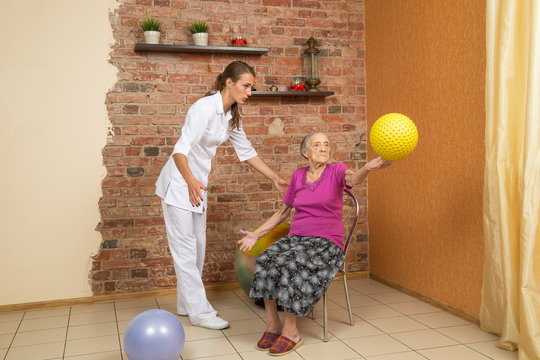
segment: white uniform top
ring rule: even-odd
[[[166,203],[184,209],[199,213],[207,206],[207,197],[205,192],[201,190],[203,197],[203,206],[195,207],[190,204],[187,184],[176,166],[172,155],[179,153],[184,154],[187,158],[189,168],[197,180],[207,187],[208,183],[208,176],[211,170],[211,161],[215,154],[218,146],[228,140],[232,143],[240,161],[249,160],[257,155],[241,126],[240,129],[231,129],[230,122],[232,116],[230,110],[224,115],[221,93],[217,92],[213,95],[204,97],[195,102],[188,110],[180,139],[175,145],[173,152],[162,170],[156,183],[156,194]]]

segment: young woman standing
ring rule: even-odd
[[[206,239],[206,217],[208,176],[211,169],[211,161],[215,154],[217,147],[227,140],[232,144],[240,161],[246,161],[252,167],[270,179],[283,196],[289,184],[277,175],[256,153],[242,128],[238,106],[247,102],[254,84],[255,73],[252,67],[243,62],[235,61],[227,66],[222,74],[218,75],[216,81],[217,93],[200,99],[190,107],[187,113],[181,136],[175,146],[172,154],[162,170],[156,184],[156,193],[162,200],[162,206],[169,246],[173,259],[177,281],[177,311],[179,315],[188,315],[192,324],[211,329],[222,329],[228,327],[228,322],[217,316],[217,312],[207,299],[201,276],[204,263]]]

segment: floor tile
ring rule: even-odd
[[[367,306],[372,305],[380,305],[380,302],[366,295],[360,294],[359,293],[355,294],[351,293],[350,298],[351,307]],[[347,305],[345,296],[341,296],[337,297],[330,297],[330,301],[334,302],[343,308],[347,309]]]
[[[27,346],[15,348],[10,348],[4,360],[38,360],[62,358],[64,350],[64,341],[60,342],[43,344]]]
[[[122,360],[122,356],[120,351],[112,351],[110,352],[103,352],[91,354],[79,355],[67,357],[65,357],[65,359],[74,360]],[[125,359],[127,360],[127,356]]]
[[[518,360],[518,351],[510,351],[498,348],[496,345],[497,341],[488,341],[486,342],[480,342],[472,344],[468,344],[468,348],[469,347],[485,355],[494,360]]]
[[[374,299],[386,305],[391,304],[407,302],[411,302],[417,299],[415,299],[415,298],[395,290],[392,292],[387,292],[383,293],[371,294],[369,296]]]
[[[198,360],[242,360],[242,357],[238,354],[224,354],[226,355],[220,355],[208,357],[200,358],[196,359]]]
[[[210,300],[211,305],[218,311],[220,311],[225,309],[240,308],[245,306],[246,305],[243,301],[236,297],[233,298],[229,297],[226,297],[222,298],[218,298]]]
[[[260,351],[256,349],[256,345],[262,334],[263,333],[253,333],[249,334],[246,334],[230,336],[228,338],[237,352],[247,352],[255,350]]]
[[[455,326],[443,328],[438,328],[437,331],[455,340],[464,344],[486,341],[493,341],[498,340],[499,337],[493,334],[491,334],[482,330],[477,326],[473,324],[469,324],[467,325]]]
[[[115,304],[117,310],[132,308],[139,308],[143,307],[150,308],[156,308],[158,307],[155,298],[140,298],[138,299],[127,300],[121,301],[116,301]]]
[[[60,307],[62,308],[57,308],[45,309],[41,310],[27,311],[24,318],[25,320],[41,318],[48,317],[56,316],[69,315],[70,313],[70,308],[68,307]]]
[[[101,323],[105,323],[113,321],[116,321],[115,311],[109,310],[108,311],[90,312],[81,313],[73,314],[70,317],[69,325],[72,326],[84,325]]]
[[[1,335],[0,336],[0,349],[8,348],[10,345],[13,339],[15,334],[3,334]]]
[[[110,311],[114,311],[115,307],[114,308],[114,303],[110,302],[106,302],[108,303],[98,303],[85,305],[81,305],[73,306],[71,309],[71,315],[78,314],[94,312]]]
[[[79,355],[90,354],[98,352],[102,352],[118,350],[119,352],[120,348],[119,339],[117,335],[110,335],[106,336],[81,339],[69,340],[66,343],[65,356],[70,356]]]
[[[188,325],[189,326],[183,326],[184,330],[185,336],[186,341],[190,341],[207,339],[218,338],[223,338],[224,336],[223,332],[219,330],[206,329],[201,327]]]
[[[32,331],[24,332],[18,332],[13,340],[12,347],[19,347],[24,346],[41,344],[58,342],[65,341],[67,328],[55,328],[53,329],[48,329]]]
[[[98,337],[108,335],[117,335],[118,331],[116,322],[108,322],[104,323],[99,323],[83,325],[75,326],[69,326],[67,334],[67,340],[81,339],[94,337]]]
[[[401,316],[399,317],[395,317],[378,319],[374,319],[368,320],[369,323],[386,333],[393,333],[409,331],[428,329],[426,326],[412,319],[405,316]]]
[[[434,313],[422,314],[415,315],[411,315],[410,317],[432,328],[437,328],[464,325],[470,324],[469,322],[451,314],[444,312],[438,312]]]
[[[4,359],[5,356],[7,352],[7,349],[0,349],[0,358]]]
[[[176,295],[173,295],[169,296],[159,297],[155,298],[155,299],[158,304],[161,308],[161,305],[170,304],[176,305],[177,303],[177,297]]]
[[[230,327],[226,329],[222,330],[225,335],[229,336],[254,333],[262,333],[266,327],[266,323],[260,319],[249,319],[247,320],[233,321],[229,321]]]
[[[229,298],[234,299],[239,299],[239,298],[234,292],[230,291],[208,291],[206,294],[208,300],[212,301],[212,300]]]
[[[344,340],[345,343],[358,353],[364,357],[369,356],[402,352],[410,351],[411,349],[388,335],[384,334],[375,336],[363,337]]]
[[[412,302],[407,302],[391,304],[388,304],[388,306],[397,311],[405,315],[419,314],[437,312],[441,312],[442,310],[433,306],[428,304],[421,301],[410,301]]]
[[[0,325],[0,335],[5,334],[12,334],[16,332],[21,322],[22,321],[7,321],[5,322],[1,322]]]
[[[385,285],[370,279],[353,279],[348,281],[349,287],[362,293],[367,295],[374,294],[389,292],[394,292],[395,290]]]
[[[223,309],[219,311],[219,316],[226,320],[233,320],[235,321],[240,320],[255,319],[259,319],[259,317],[249,306],[245,305],[242,307],[227,309]]]
[[[353,307],[353,314],[354,314],[363,319],[373,319],[390,317],[401,316],[402,314],[385,305],[373,305],[369,306]]]
[[[148,310],[158,309],[157,304],[152,306],[132,307],[128,308],[118,309],[116,311],[116,315],[118,320],[131,320],[134,318],[138,315]]]
[[[350,324],[349,312],[345,309],[339,309],[341,310],[337,310],[329,311],[327,313],[327,320],[341,323]],[[323,321],[323,316],[322,312],[317,312],[316,317],[314,321],[319,324],[322,325]],[[353,322],[356,320],[361,320],[361,319],[354,315],[354,312],[353,315]]]
[[[182,356],[183,360],[187,360],[196,358],[205,357],[228,354],[235,354],[236,352],[234,348],[226,338],[214,338],[216,339],[211,339],[191,341],[185,343],[184,348],[182,352]]]
[[[431,329],[422,330],[398,333],[392,334],[392,338],[393,337],[414,350],[438,347],[448,346],[452,345],[456,345],[459,343],[454,340],[436,331]]]
[[[370,336],[383,334],[383,332],[367,322],[362,320],[356,320],[353,326],[352,326],[347,323],[331,321],[328,322],[328,330],[332,335],[337,337],[340,339],[347,339],[366,336]]]
[[[443,347],[431,349],[419,350],[417,352],[431,360],[485,360],[489,359],[489,358],[479,353],[478,352],[463,345],[457,345],[455,346]]]
[[[300,328],[299,329],[300,334],[304,341],[304,344],[308,344],[319,343],[324,341],[324,331],[322,326],[316,325],[315,326]],[[335,335],[328,331],[328,341],[336,341],[339,339]]]
[[[347,359],[356,358],[360,355],[354,351],[348,346],[342,342],[338,341],[333,341],[331,342],[311,344],[306,344],[299,347],[296,351],[302,358],[312,360],[330,359],[333,360]]]
[[[369,360],[425,360],[427,359],[423,356],[415,352],[403,352],[401,353],[397,353],[381,355],[373,356],[367,356],[366,359]]]
[[[67,327],[68,321],[68,314],[63,316],[59,316],[43,318],[31,319],[28,320],[24,319],[19,327],[18,331],[22,332],[29,331],[48,329],[63,327]]]
[[[270,355],[267,353],[269,352],[256,350],[256,351],[247,352],[243,352],[240,354],[243,360],[269,360],[275,357]],[[303,359],[297,352],[293,352],[286,355],[280,356],[279,355],[279,359],[288,360],[301,360]]]
[[[15,312],[11,313],[0,313],[0,323],[6,322],[10,322],[19,321],[23,318],[24,312]]]

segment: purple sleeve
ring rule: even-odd
[[[336,163],[336,176],[338,183],[340,187],[349,189],[349,191],[352,187],[347,186],[345,178],[345,173],[348,169],[346,165],[343,163]]]
[[[290,183],[288,187],[285,195],[283,199],[283,202],[288,205],[292,207],[293,205],[295,194],[295,189],[296,185],[295,184],[297,176],[299,169],[297,169],[293,174],[291,177]]]

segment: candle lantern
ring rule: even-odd
[[[316,92],[320,91],[317,87],[321,82],[319,76],[319,56],[320,50],[315,47],[315,39],[312,37],[310,37],[307,42],[308,47],[305,51],[305,56],[304,60],[305,69],[306,73],[305,82],[308,86],[310,92]]]

